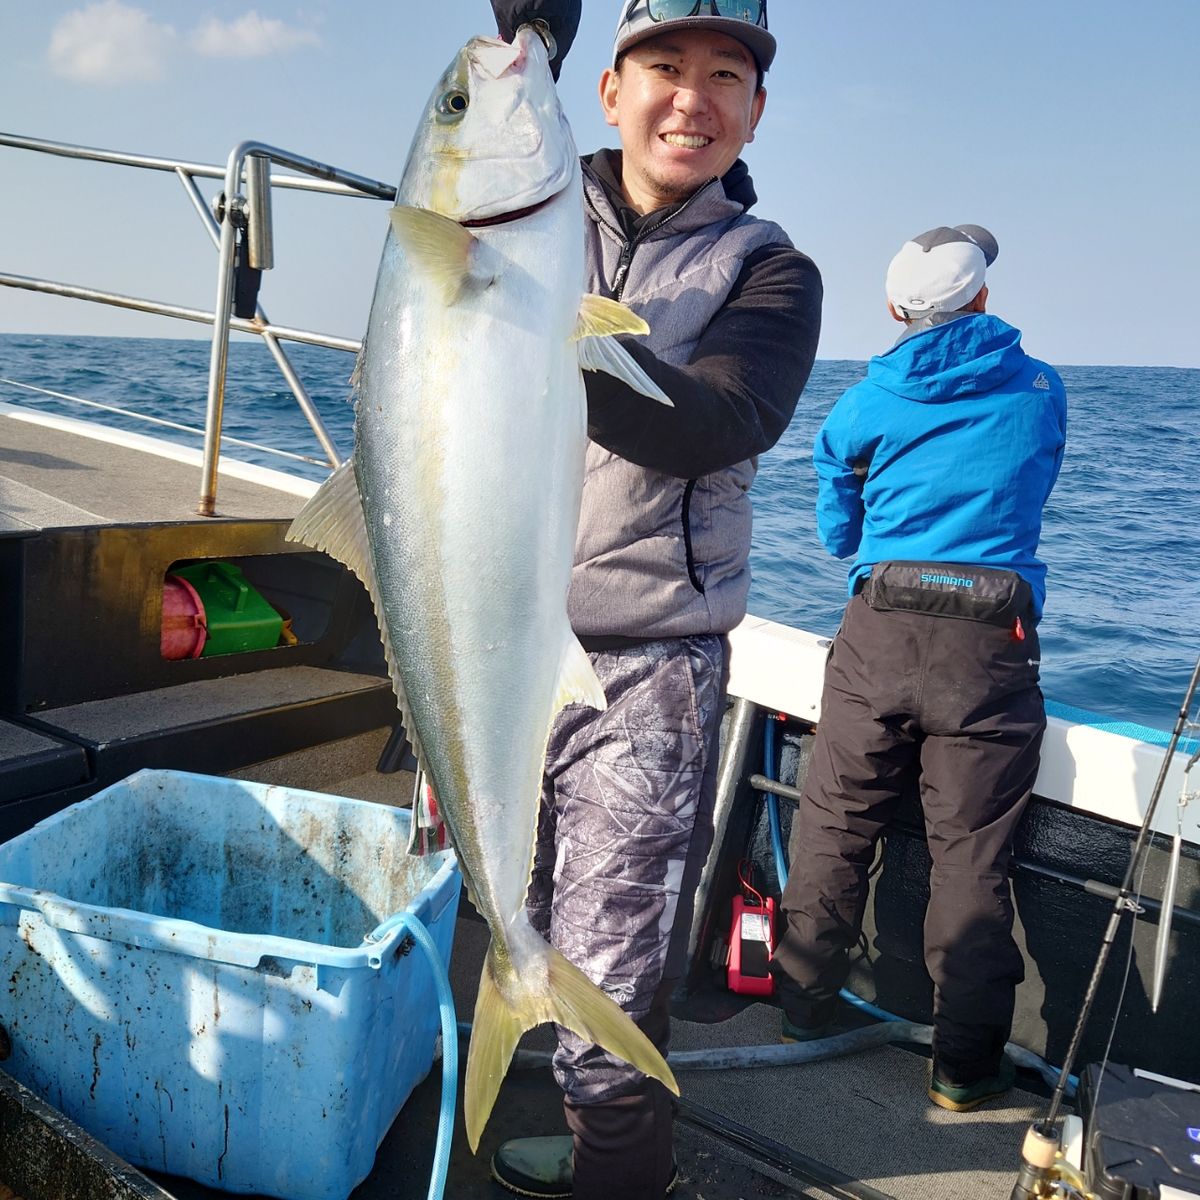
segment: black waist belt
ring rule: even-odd
[[[948,563],[890,561],[874,565],[869,579],[863,580],[861,590],[868,605],[876,611],[915,611],[937,616],[973,620],[1006,627],[1018,619],[1033,624],[1032,588],[1016,571]]]
[[[577,635],[584,650],[589,653],[611,651],[636,647],[663,640],[661,637],[654,638],[619,635]]]

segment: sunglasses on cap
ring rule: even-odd
[[[626,10],[624,20],[628,22],[634,19],[641,7],[651,20],[657,22],[700,16],[722,17],[728,19],[742,20],[765,29],[767,28],[767,0],[662,0],[632,0]]]

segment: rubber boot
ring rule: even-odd
[[[493,1155],[491,1170],[493,1179],[510,1192],[527,1197],[563,1198],[573,1195],[573,1136],[563,1135],[512,1139],[502,1144]]]
[[[493,1157],[491,1168],[492,1178],[508,1191],[521,1196],[561,1200],[572,1196],[574,1183],[573,1163],[574,1138],[570,1134],[508,1140],[500,1146]],[[667,1193],[673,1191],[677,1182],[677,1171],[672,1161],[671,1175],[666,1188]]]

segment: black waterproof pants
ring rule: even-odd
[[[774,965],[784,1009],[792,1023],[814,1027],[830,1020],[849,969],[848,952],[859,938],[876,844],[902,796],[918,782],[932,860],[931,895],[924,926],[925,963],[934,984],[934,1057],[939,1076],[951,1083],[967,1083],[995,1073],[1011,1028],[1016,986],[1023,978],[1023,962],[1012,936],[1013,911],[1008,873],[1012,837],[1036,778],[1046,713],[1038,684],[1039,642],[1031,621],[1024,622],[1022,641],[1011,628],[911,611],[874,611],[860,594],[851,600],[829,658],[813,755],[790,841],[791,868],[782,901],[783,917]]]

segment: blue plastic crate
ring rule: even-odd
[[[411,911],[427,925],[445,961],[449,959],[461,882],[452,853],[417,860],[405,854],[410,815],[404,810],[300,790],[166,771],[143,771],[48,819],[0,847],[0,1021],[13,1045],[6,1070],[131,1163],[188,1177],[224,1190],[307,1200],[342,1200],[370,1171],[378,1145],[413,1088],[432,1067],[439,1025],[433,979],[422,953],[408,950],[401,927],[373,941],[370,935],[399,911]]]

